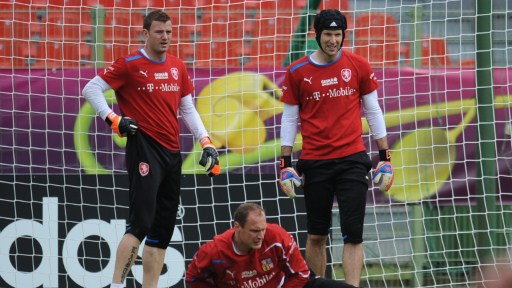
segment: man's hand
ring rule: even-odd
[[[129,135],[133,135],[137,132],[138,128],[138,126],[137,122],[129,117],[122,117],[116,114],[112,111],[107,115],[107,116],[105,120],[106,122],[116,134],[120,137],[125,137]]]
[[[218,159],[219,155],[215,147],[208,136],[203,136],[199,141],[203,149],[202,155],[199,164],[205,168],[205,172],[211,177],[219,175],[221,171],[219,161]]]
[[[394,170],[392,165],[390,161],[390,153],[388,149],[379,151],[380,161],[374,171],[374,174],[372,179],[374,183],[380,185],[380,190],[383,192],[388,192],[392,185],[394,180]]]
[[[295,189],[296,187],[300,187],[302,184],[302,179],[295,170],[291,166],[291,156],[281,156],[281,168],[279,182],[281,189],[288,197],[292,199],[296,196]]]

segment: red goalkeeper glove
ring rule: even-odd
[[[296,196],[295,189],[296,187],[300,187],[302,184],[302,180],[294,168],[291,167],[291,156],[282,156],[280,165],[281,167],[279,182],[281,189],[288,197],[292,199]]]
[[[380,185],[380,190],[383,192],[388,192],[392,185],[394,180],[394,170],[392,165],[390,161],[391,159],[389,148],[385,150],[380,150],[379,153],[380,161],[377,166],[373,172],[374,174],[372,179],[374,183]]]
[[[106,122],[116,134],[120,137],[125,137],[129,135],[133,135],[137,132],[138,128],[137,122],[129,117],[123,117],[116,114],[112,111],[107,115],[107,116],[105,120]]]
[[[199,141],[203,150],[201,158],[199,162],[201,166],[205,167],[205,172],[211,177],[219,175],[221,171],[219,161],[218,159],[219,155],[215,147],[208,136],[203,136]]]

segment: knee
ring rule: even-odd
[[[139,226],[129,226],[126,230],[125,234],[127,233],[131,234],[135,237],[142,243],[142,242],[147,235],[149,231],[149,227]]]
[[[312,246],[319,247],[326,246],[327,237],[329,236],[325,235],[316,235],[308,234],[308,238],[307,239],[308,243]]]

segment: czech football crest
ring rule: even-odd
[[[274,265],[271,258],[266,258],[261,261],[262,266],[262,270],[264,271],[268,271],[274,267]]]
[[[341,75],[342,79],[346,82],[349,82],[351,78],[351,70],[349,69],[342,69],[341,71]]]
[[[149,172],[150,167],[149,164],[148,164],[144,162],[140,162],[139,165],[139,171],[141,175],[142,176],[146,176]]]
[[[171,72],[172,76],[175,80],[178,80],[178,69],[176,68],[171,68]]]

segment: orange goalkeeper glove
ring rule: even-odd
[[[116,134],[120,137],[125,137],[129,135],[133,135],[137,132],[138,128],[137,122],[129,117],[123,117],[116,114],[112,111],[106,116],[105,120],[106,122]]]
[[[219,161],[218,159],[219,155],[215,147],[208,136],[203,136],[199,141],[203,150],[201,158],[199,162],[201,166],[205,167],[205,172],[211,177],[219,175],[221,171]]]

